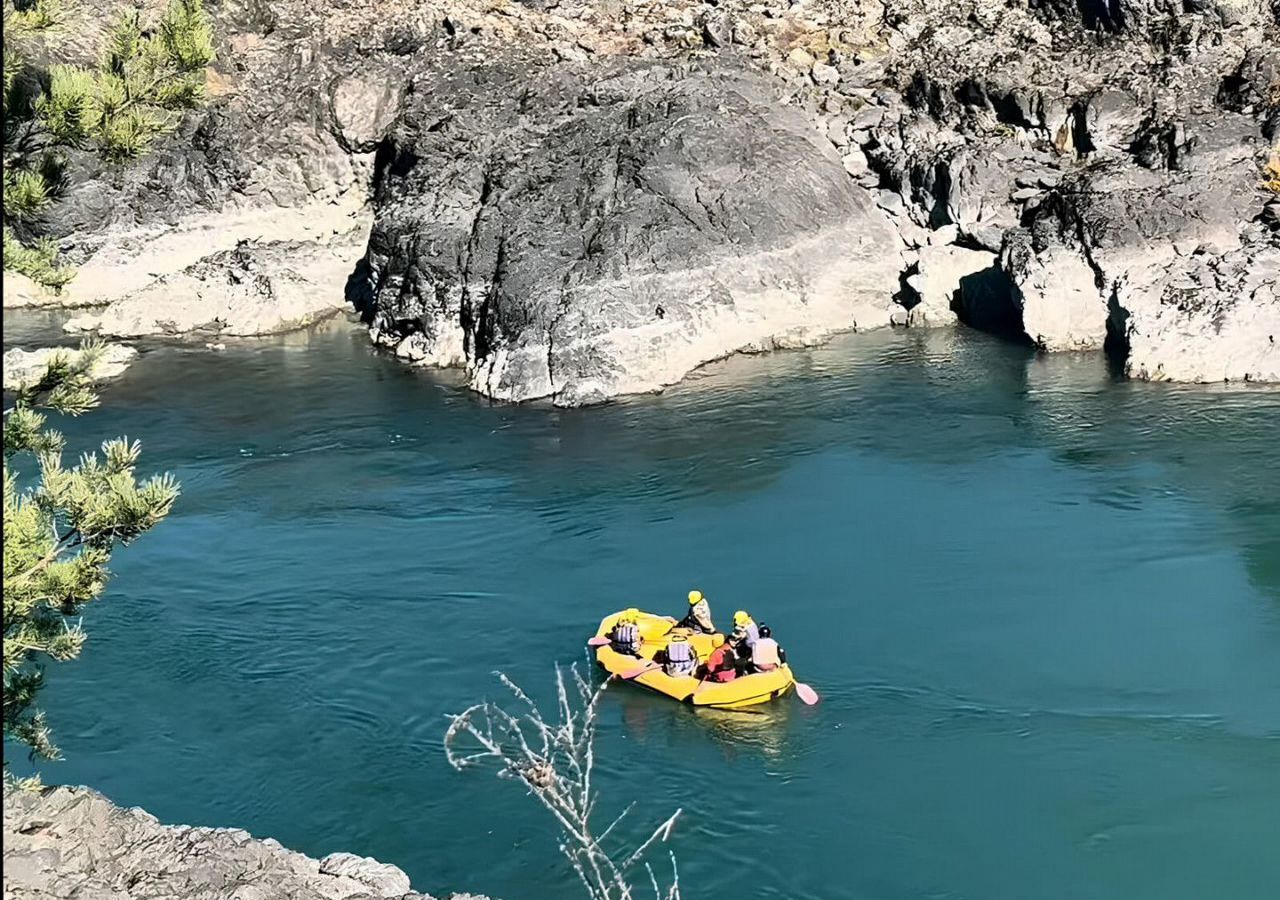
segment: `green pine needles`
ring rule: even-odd
[[[57,0],[36,0],[19,8],[6,0],[4,28],[4,266],[57,291],[74,273],[59,264],[53,245],[39,242],[41,216],[63,191],[63,153],[69,149],[95,152],[113,162],[123,162],[148,152],[156,139],[175,130],[184,111],[200,105],[204,99],[206,69],[214,58],[212,27],[201,0],[172,0],[158,22],[145,22],[138,8],[126,9],[108,35],[96,68],[54,63],[43,71],[30,66],[22,51],[23,41],[36,32],[56,32],[62,20]]]
[[[43,372],[20,385],[13,407],[4,412],[3,587],[4,737],[28,744],[33,757],[59,759],[44,715],[34,704],[43,680],[44,663],[77,658],[86,639],[78,618],[84,605],[100,596],[108,582],[107,564],[115,547],[127,544],[166,517],[179,493],[178,483],[168,474],[139,481],[135,473],[141,446],[121,438],[104,442],[99,453],[87,453],[70,469],[62,461],[63,437],[47,426],[44,410],[66,415],[79,415],[98,405],[90,374],[101,353],[101,344],[86,343],[79,352],[59,352],[50,359]],[[21,457],[35,463],[38,479],[22,488],[10,465]]]

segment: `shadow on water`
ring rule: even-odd
[[[74,346],[80,342],[81,337],[63,332],[62,325],[81,310],[39,309],[10,309],[3,312],[3,346],[5,350],[16,347],[28,350],[48,346]]]

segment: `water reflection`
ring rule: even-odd
[[[778,701],[750,709],[738,710],[699,709],[692,711],[700,721],[700,730],[711,737],[719,746],[727,763],[736,763],[744,753],[756,753],[768,759],[777,760],[787,757],[792,754],[790,720],[796,709],[797,701],[791,696]]]
[[[619,710],[622,726],[629,737],[642,743],[656,739],[668,740],[700,747],[709,735],[718,746],[723,763],[738,762],[744,753],[775,759],[783,758],[789,752],[792,719],[798,702],[792,697],[742,710],[725,710],[695,707],[678,703],[637,686],[614,682],[609,689],[609,703]]]

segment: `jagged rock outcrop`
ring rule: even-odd
[[[49,227],[83,269],[69,296],[122,302],[101,321],[177,322],[135,313],[166,295],[149,284],[166,276],[208,311],[182,319],[193,328],[215,320],[231,301],[185,270],[244,241],[321,243],[358,216],[373,233],[352,294],[379,341],[410,361],[467,366],[475,389],[506,400],[548,396],[569,404],[662,386],[704,360],[735,350],[803,343],[853,324],[969,324],[1001,331],[1049,350],[1106,348],[1138,378],[1271,379],[1275,285],[1270,273],[1280,202],[1262,186],[1261,160],[1280,138],[1280,7],[1257,0],[1116,0],[1112,3],[836,0],[545,2],[236,0],[217,6],[220,60],[211,80],[213,103],[154,155],[123,171],[78,157],[73,187]],[[618,117],[649,94],[671,98],[671,113],[654,107],[633,131]],[[618,177],[629,166],[663,173],[641,184]],[[788,193],[814,201],[808,218],[799,217]],[[844,290],[843,306],[813,302]],[[891,260],[899,267],[892,286],[883,275]],[[897,234],[888,249],[879,217]]]
[[[888,70],[902,99],[876,91],[871,102],[888,101],[882,121],[898,124],[868,131],[862,142],[872,167],[900,189],[917,225],[956,226],[963,246],[999,252],[1007,289],[973,292],[957,301],[962,320],[1019,333],[1044,350],[1108,350],[1136,377],[1197,381],[1274,380],[1280,361],[1273,344],[1279,318],[1271,252],[1277,246],[1275,200],[1261,185],[1260,166],[1280,119],[1276,7],[1257,2],[1205,3],[1176,9],[1140,0],[1095,7],[1051,4],[1035,7],[954,5],[949,13],[930,2],[908,4],[900,34],[916,31],[915,42],[890,50]]]
[[[795,110],[778,105],[765,78],[738,67],[629,63],[586,71],[559,66],[531,74],[527,65],[431,75],[386,148],[389,162],[376,198],[378,214],[367,260],[365,307],[377,339],[415,362],[467,366],[475,389],[508,401],[550,397],[558,403],[578,404],[669,385],[703,363],[736,351],[807,345],[836,331],[887,325],[901,265],[899,241],[867,191],[847,178],[838,157]]]
[[[409,878],[395,866],[342,852],[317,860],[284,848],[273,839],[257,840],[241,829],[163,825],[143,810],[118,808],[96,791],[79,787],[47,788],[37,794],[5,784],[4,793],[4,893],[6,900],[158,900],[177,897],[188,900],[432,900],[429,896],[412,891]],[[486,900],[469,894],[453,894],[451,900]]]
[[[1096,349],[1107,345],[1133,375],[1151,380],[1205,381],[1277,381],[1280,370],[1280,293],[1276,292],[1280,241],[1265,223],[1244,218],[1254,209],[1255,185],[1249,171],[1201,143],[1202,160],[1189,173],[1132,171],[1122,165],[1100,164],[1036,209],[1026,227],[1009,232],[1001,262],[1014,284],[1027,335],[1045,349]],[[1238,152],[1228,140],[1227,154]]]

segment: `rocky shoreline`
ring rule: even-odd
[[[272,839],[257,839],[240,829],[163,825],[143,810],[118,808],[98,792],[82,787],[55,787],[32,793],[6,783],[4,791],[4,893],[6,900],[49,900],[82,897],[98,900],[141,900],[179,897],[189,900],[430,900],[431,896],[412,891],[409,878],[397,867],[347,853],[335,853],[318,860],[284,848]],[[452,894],[452,900],[487,900],[477,895]]]
[[[1280,200],[1260,178],[1268,154],[1280,154],[1280,5],[1259,0],[1205,0],[1173,7],[1151,0],[1088,4],[849,0],[671,2],[550,0],[356,0],[342,5],[281,0],[233,0],[214,9],[220,57],[210,78],[211,104],[155,153],[122,170],[78,158],[66,199],[52,211],[47,228],[81,269],[66,302],[104,304],[67,325],[114,336],[256,334],[297,328],[344,308],[358,310],[374,340],[411,364],[464,367],[473,389],[493,398],[574,405],[662,388],[704,363],[735,352],[802,346],[851,329],[969,325],[1050,350],[1104,351],[1131,377],[1198,382],[1280,382]]]

